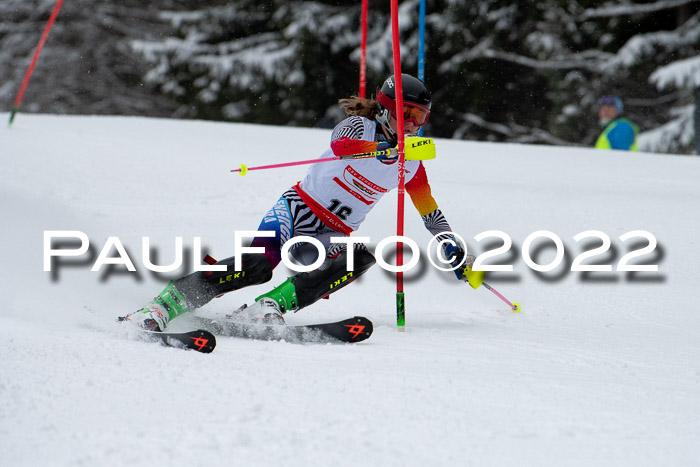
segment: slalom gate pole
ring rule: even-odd
[[[521,309],[521,305],[517,303],[514,302],[512,303],[508,300],[502,295],[486,283],[482,281],[482,284],[480,284],[484,286],[498,297],[507,304],[509,305],[513,312],[519,312]]]
[[[63,3],[63,0],[57,0],[57,1],[45,27],[42,35],[36,48],[29,66],[25,74],[17,96],[10,114],[8,127],[12,125],[15,116],[18,110],[27,86],[41,52],[60,9]]]
[[[391,0],[391,16],[393,61],[395,88],[395,95],[398,145],[398,177],[399,181],[398,188],[397,234],[400,238],[404,233],[404,209],[405,187],[405,148],[403,102],[401,73],[400,46],[398,15],[398,0]],[[397,265],[396,286],[397,324],[399,332],[405,331],[405,303],[403,273],[400,269],[403,265],[403,243],[397,242]]]
[[[425,26],[426,4],[426,0],[420,0],[419,13],[419,38],[418,61],[418,79],[425,82]],[[424,128],[422,125],[419,130],[419,136],[423,136]]]
[[[359,92],[359,98],[366,98],[366,56],[367,32],[368,0],[362,0],[361,37],[361,46],[360,69]]]

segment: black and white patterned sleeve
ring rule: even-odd
[[[364,123],[361,117],[357,116],[351,116],[339,123],[335,128],[332,134],[331,140],[335,141],[342,138],[346,138],[358,140],[362,140],[364,135]]]
[[[443,232],[451,232],[452,230],[440,209],[438,208],[430,213],[422,217],[425,227],[433,236],[437,236],[438,241],[450,238],[452,238],[452,235],[443,235]]]

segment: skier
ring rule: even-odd
[[[638,151],[636,139],[639,129],[637,125],[624,116],[624,109],[622,101],[618,96],[603,96],[597,102],[599,109],[598,113],[600,126],[604,130],[597,140],[595,146],[596,149],[610,149]]]
[[[306,307],[347,285],[368,270],[376,261],[363,244],[353,245],[354,271],[347,270],[347,245],[340,243],[331,243],[331,237],[349,236],[363,221],[366,215],[387,192],[398,186],[397,156],[379,156],[375,158],[342,160],[312,165],[303,180],[285,192],[263,218],[257,230],[273,232],[273,237],[254,237],[250,247],[264,247],[264,253],[247,253],[242,255],[242,270],[233,272],[235,257],[225,259],[214,264],[228,266],[226,272],[196,272],[171,282],[150,304],[128,316],[129,320],[148,330],[163,331],[170,319],[202,306],[221,294],[270,281],[273,269],[281,262],[281,246],[292,237],[309,236],[319,240],[328,253],[323,264],[315,270],[294,275],[278,286],[257,298],[253,305],[240,307],[232,317],[245,322],[284,323],[283,314]],[[330,146],[322,157],[379,151],[397,146],[397,128],[394,75],[385,80],[375,100],[353,96],[338,102],[348,116],[333,129]],[[452,230],[432,196],[425,169],[420,160],[406,160],[405,187],[430,233],[436,236]],[[413,76],[402,74],[405,130],[405,135],[414,135],[428,120],[431,109],[431,95],[422,82]],[[443,254],[458,268],[454,271],[458,279],[466,281],[474,260],[450,234],[444,234],[439,240],[448,238],[453,241],[444,243]],[[299,243],[289,253],[301,264],[313,264],[318,254],[316,248],[308,248],[309,244]]]

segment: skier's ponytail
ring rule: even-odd
[[[349,98],[339,99],[339,107],[349,116],[359,116],[374,120],[379,110],[379,105],[377,101],[373,99],[360,98],[359,96],[354,95]]]

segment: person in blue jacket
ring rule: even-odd
[[[603,130],[595,145],[595,149],[612,149],[621,150],[638,151],[637,142],[637,136],[639,132],[639,127],[629,119],[624,116],[624,109],[622,101],[618,96],[603,96],[598,101],[598,113],[600,124]]]

